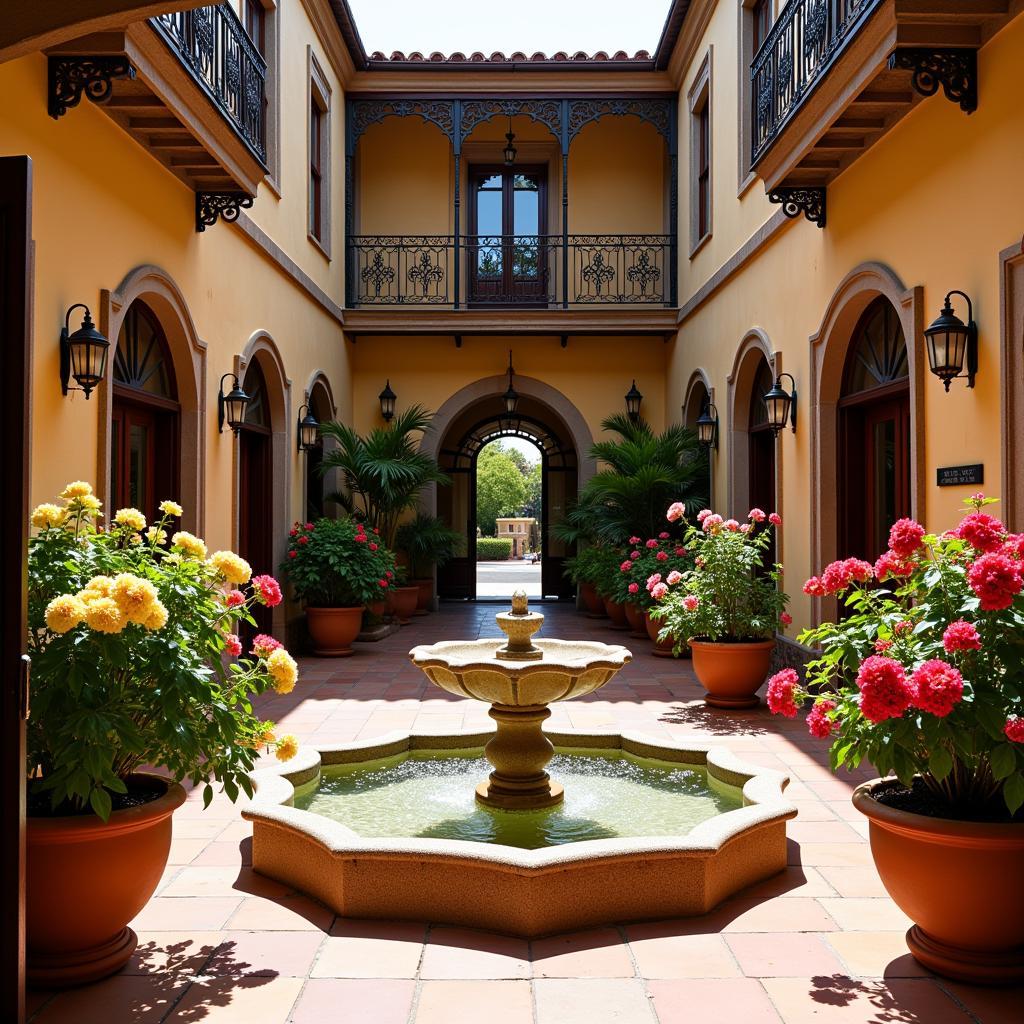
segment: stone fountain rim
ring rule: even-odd
[[[604,644],[596,641],[535,638],[532,643],[546,653],[544,658],[536,661],[512,661],[493,657],[478,659],[463,659],[446,657],[443,652],[446,647],[463,649],[470,648],[491,649],[495,652],[506,644],[506,640],[501,638],[485,638],[469,641],[442,641],[428,645],[418,645],[409,650],[409,658],[418,667],[456,669],[460,671],[488,671],[496,669],[519,676],[569,669],[573,670],[608,669],[617,671],[632,661],[632,651],[621,645]],[[592,655],[581,654],[579,658],[548,657],[548,653],[580,645],[589,645]],[[593,652],[602,647],[606,653],[602,656],[594,659]]]
[[[605,860],[688,856],[702,859],[712,857],[738,836],[794,818],[798,809],[782,796],[790,777],[784,773],[746,763],[719,744],[676,744],[633,732],[545,731],[555,746],[564,749],[617,749],[633,754],[705,767],[716,780],[741,788],[745,806],[707,819],[683,836],[673,835],[588,840],[535,850],[461,840],[428,838],[365,837],[327,817],[292,806],[295,788],[316,779],[323,765],[368,761],[418,750],[473,750],[482,748],[494,731],[453,733],[395,732],[367,741],[321,747],[302,746],[293,760],[279,766],[258,769],[248,774],[254,788],[252,803],[241,812],[246,821],[284,829],[313,842],[332,855],[355,859],[391,859],[429,861],[459,861],[527,875],[545,873],[581,863]]]

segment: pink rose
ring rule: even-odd
[[[816,738],[825,739],[831,735],[835,727],[835,723],[828,717],[828,713],[836,708],[836,703],[828,699],[821,699],[815,703],[806,720],[810,734]]]
[[[687,612],[692,612],[696,611],[699,605],[699,598],[695,595],[687,595],[682,600],[682,605]]]
[[[233,633],[228,633],[225,637],[225,650],[228,655],[232,657],[238,657],[242,652],[242,646],[239,637]]]
[[[708,509],[702,509],[697,515],[697,521],[701,523],[709,516],[712,515],[712,510]]]
[[[728,519],[723,524],[724,529],[728,530],[731,532],[738,532],[740,525],[736,519]]]
[[[628,589],[629,594],[635,594],[639,592],[639,584],[634,582],[629,584]]]
[[[646,548],[651,549],[658,548],[658,541],[652,538],[647,540],[645,544]]]
[[[763,522],[766,518],[766,513],[759,508],[754,507],[748,514],[748,518],[751,522],[758,523]]]
[[[656,600],[661,600],[669,590],[667,586],[664,582],[659,582],[652,587],[651,592],[652,597]]]
[[[659,551],[656,556],[656,560],[660,561],[664,561],[668,560],[668,553],[664,551]]]
[[[785,717],[792,718],[796,717],[798,712],[798,706],[796,702],[796,695],[799,685],[799,677],[796,671],[790,667],[782,670],[771,677],[768,682],[766,696],[768,707],[772,714],[780,714]]]
[[[253,578],[252,583],[256,591],[258,600],[268,607],[274,607],[280,604],[282,600],[282,592],[279,584],[276,579],[268,575],[261,575]]]
[[[982,646],[980,637],[974,625],[964,620],[960,619],[948,625],[943,634],[943,647],[949,655],[959,651],[981,650]]]
[[[658,534],[658,538],[662,540],[666,540],[670,538],[670,533],[662,531]]]
[[[782,521],[781,516],[776,513],[777,512],[773,512],[768,515],[768,520],[770,524],[777,527],[782,525]]]
[[[683,577],[681,573],[673,569],[668,575],[666,580],[667,584],[671,586],[677,584]]]
[[[241,606],[245,601],[245,597],[243,593],[237,589],[233,589],[226,594],[225,601],[227,607],[231,608]]]
[[[669,522],[674,522],[684,517],[685,513],[685,508],[683,504],[679,502],[673,502],[667,511],[666,517]]]

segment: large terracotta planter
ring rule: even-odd
[[[387,612],[388,606],[387,600],[378,600],[367,605],[365,611],[371,615],[380,618],[384,616]]]
[[[434,591],[434,579],[431,577],[411,580],[410,585],[416,587],[418,592],[417,598],[417,602],[414,614],[420,616],[428,614],[433,601]]]
[[[606,598],[602,600],[608,617],[611,620],[610,625],[612,629],[627,630],[630,628],[623,605]]]
[[[587,582],[582,582],[580,585],[580,594],[588,617],[595,618],[602,618],[606,617],[603,601],[592,584]]]
[[[643,610],[637,606],[631,603],[625,603],[623,606],[630,629],[630,636],[637,638],[647,639],[648,635],[645,623]]]
[[[389,608],[401,626],[408,625],[415,613],[419,590],[415,585],[406,587],[394,587],[389,592]]]
[[[186,792],[180,785],[160,779],[166,786],[166,794],[141,806],[114,811],[106,824],[94,815],[27,819],[27,980],[33,987],[64,988],[95,981],[116,972],[129,960],[137,945],[137,936],[127,925],[148,902],[160,881],[170,850],[173,811],[186,800]]]
[[[750,708],[760,704],[756,692],[764,682],[769,670],[775,640],[739,643],[715,643],[693,640],[691,645],[694,673],[707,692],[704,702],[711,706],[732,709]]]
[[[306,607],[307,623],[315,655],[327,657],[347,657],[353,654],[352,642],[356,639],[362,627],[363,606],[339,608]]]
[[[663,622],[651,618],[649,613],[645,611],[644,620],[646,635],[655,643],[651,653],[660,657],[675,657],[674,649],[675,641],[671,634],[664,640],[658,640],[659,632],[665,626]]]
[[[891,780],[876,780],[858,786],[852,797],[854,805],[869,819],[869,839],[876,867],[889,896],[915,924],[907,933],[907,944],[916,959],[931,970],[955,979],[982,984],[1014,984],[1024,979],[1024,823],[994,823],[945,820],[892,808],[874,798],[875,789],[893,784]]]

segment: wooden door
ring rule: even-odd
[[[454,557],[438,570],[438,595],[443,598],[476,600],[476,519],[475,464],[473,468],[465,467],[445,468],[444,472],[451,478],[451,484],[437,488],[437,513],[447,526],[459,533],[464,539],[457,549]]]
[[[271,433],[268,429],[247,424],[239,431],[239,554],[249,562],[254,575],[267,574],[274,575],[273,554],[273,525],[272,510],[273,494]],[[258,625],[258,632],[270,634],[272,630],[272,614],[270,609],[256,604],[254,612]]]
[[[574,547],[566,544],[551,534],[551,526],[562,521],[568,510],[576,501],[578,469],[575,465],[550,465],[550,459],[545,457],[542,461],[541,541],[542,547],[541,574],[542,596],[547,597],[556,597],[561,600],[575,600],[576,586],[566,576],[564,572],[566,558],[574,554]]]

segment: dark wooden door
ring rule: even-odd
[[[473,166],[470,172],[471,193],[469,261],[470,271],[470,303],[481,305],[543,305],[547,302],[548,282],[548,254],[545,237],[546,167],[491,167]]]
[[[749,496],[751,508],[759,508],[766,512],[774,511],[776,506],[776,472],[775,449],[776,445],[774,433],[765,424],[751,428],[749,435]],[[776,556],[774,534],[772,532],[770,545],[765,558],[765,564],[770,565],[774,563]],[[735,509],[737,516],[743,516],[747,510]]]
[[[562,521],[568,510],[576,501],[578,469],[575,465],[564,465],[552,466],[550,458],[543,458],[542,463],[541,539],[542,548],[541,575],[542,594],[545,598],[556,597],[561,600],[575,600],[576,586],[566,576],[564,572],[566,558],[574,554],[575,548],[566,544],[551,534],[551,526]]]
[[[31,271],[31,204],[32,166],[28,156],[0,157],[0,323],[4,353],[3,398],[0,409],[5,444],[0,445],[4,499],[0,506],[0,586],[3,593],[2,640],[2,667],[0,677],[0,908],[0,1020],[21,1024],[24,1018],[25,916],[25,809],[26,720],[28,711],[28,667],[26,658],[27,552],[30,439],[29,427]]]
[[[450,477],[451,483],[437,488],[437,514],[447,526],[460,534],[464,539],[457,549],[455,556],[438,569],[438,595],[443,598],[476,600],[476,516],[475,463],[474,468],[466,467],[445,468],[444,472]]]
[[[126,399],[115,393],[112,414],[111,469],[111,504],[114,508],[131,507],[139,509],[151,520],[159,518],[158,503],[167,498],[175,500],[179,498],[178,415],[174,412]]]
[[[239,460],[240,469],[239,492],[239,554],[249,562],[254,575],[274,574],[273,556],[272,515],[273,494],[271,433],[267,429],[247,424],[239,432]],[[270,634],[272,630],[272,610],[257,604],[254,610],[259,632]]]

